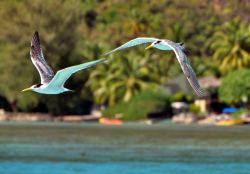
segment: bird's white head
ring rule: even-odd
[[[166,47],[166,43],[165,45],[164,40],[159,40],[152,42],[151,45],[150,45],[144,49],[155,48],[156,48],[160,50],[169,50],[169,47]]]
[[[23,89],[22,92],[31,91],[35,91],[41,87],[43,85],[41,84],[34,84],[36,85],[32,85],[31,87]]]

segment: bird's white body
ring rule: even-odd
[[[43,94],[51,94],[49,95],[54,94],[58,94],[66,92],[73,91],[64,87],[53,87],[55,88],[48,87],[48,84],[44,84],[42,85],[38,88],[33,88],[32,91]]]

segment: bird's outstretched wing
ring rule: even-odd
[[[189,61],[187,57],[183,51],[180,46],[175,43],[171,41],[167,41],[166,43],[172,48],[177,58],[178,62],[179,62],[183,72],[184,72],[184,74],[188,80],[191,86],[194,90],[197,95],[201,97],[205,95],[204,91],[201,88],[199,84],[195,73],[192,67],[191,66]]]
[[[100,63],[104,62],[107,59],[101,59],[97,60],[81,64],[69,67],[58,71],[48,85],[48,87],[52,87],[55,88],[59,87],[63,87],[64,84],[70,76],[80,70],[88,68]]]
[[[131,40],[120,46],[107,53],[106,53],[102,56],[105,56],[113,53],[119,50],[125,49],[131,47],[143,44],[155,42],[154,41],[160,40],[156,38],[138,37],[140,38],[136,38],[132,40]]]
[[[50,67],[47,64],[44,58],[40,45],[40,41],[39,37],[38,32],[35,32],[32,38],[31,43],[30,54],[32,62],[38,71],[41,79],[41,84],[46,84],[50,82],[54,75],[54,73]]]

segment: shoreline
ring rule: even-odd
[[[218,115],[209,114],[209,115],[201,117],[191,113],[182,113],[178,115],[174,115],[172,118],[156,119],[149,119],[134,121],[123,121],[119,119],[112,119],[104,117],[100,115],[66,115],[54,116],[50,114],[46,113],[24,113],[20,112],[16,113],[12,112],[5,112],[4,110],[0,110],[0,123],[3,122],[48,122],[55,123],[59,122],[68,123],[66,122],[73,123],[84,123],[88,124],[94,122],[94,123],[110,125],[115,125],[114,122],[121,122],[117,126],[124,124],[130,124],[130,123],[150,125],[160,124],[164,124],[166,122],[172,122],[172,124],[183,125],[193,125],[191,124],[205,126],[209,125],[222,126],[248,125],[250,122],[250,117],[245,117],[234,119],[224,115],[218,119]],[[106,119],[105,122],[102,122],[102,119]]]

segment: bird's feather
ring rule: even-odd
[[[30,54],[32,62],[38,71],[41,79],[41,84],[46,84],[50,82],[54,75],[54,73],[52,69],[48,66],[45,60],[41,49],[39,37],[38,32],[35,32],[32,38],[31,43]]]
[[[181,67],[183,72],[191,86],[194,90],[197,95],[201,97],[205,95],[205,94],[201,88],[199,84],[195,73],[192,67],[191,66],[189,61],[187,57],[181,48],[175,43],[171,41],[167,40],[165,43],[172,48]]]
[[[104,56],[108,55],[120,50],[132,47],[143,44],[155,42],[154,41],[160,40],[156,38],[154,38],[140,37],[129,41],[122,45],[114,49],[109,52],[104,54]]]
[[[47,87],[50,88],[59,88],[63,87],[64,84],[70,76],[80,70],[88,68],[100,63],[104,62],[107,59],[100,59],[98,60],[97,60],[81,64],[73,66],[60,70],[56,73],[54,77],[50,82]]]

